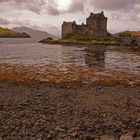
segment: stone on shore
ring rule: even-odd
[[[137,137],[133,140],[140,140],[140,135],[139,137]]]
[[[123,134],[120,138],[120,140],[134,140],[132,134]]]
[[[138,115],[137,120],[138,123],[140,123],[140,115]]]
[[[116,139],[112,136],[110,136],[104,135],[100,137],[100,140],[114,140]]]

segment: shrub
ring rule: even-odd
[[[112,42],[117,40],[113,37],[111,36],[99,36],[101,37],[92,35],[87,35],[73,34],[68,34],[63,38],[67,40],[71,40],[74,41],[72,40],[79,41],[90,41],[105,42]]]
[[[50,41],[54,39],[52,37],[48,37],[47,36],[46,40]]]

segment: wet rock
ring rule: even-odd
[[[41,94],[43,93],[37,93],[36,96],[38,96],[38,97],[43,95]]]
[[[121,127],[117,128],[115,128],[114,131],[116,133],[120,133],[121,131]]]
[[[114,140],[116,139],[112,136],[102,135],[104,136],[100,136],[100,140]]]
[[[121,140],[134,140],[132,134],[125,134],[121,136],[120,139]]]
[[[133,137],[135,138],[140,137],[140,130],[138,130],[134,133]],[[139,129],[139,128],[138,127],[138,129]]]
[[[65,130],[61,128],[58,126],[58,128],[57,126],[55,130],[59,132],[65,132]]]
[[[71,134],[71,137],[74,138],[78,137],[78,132],[75,132]]]
[[[53,140],[53,138],[54,138],[52,134],[50,134],[47,136],[47,140]]]
[[[92,135],[88,135],[87,137],[86,135],[86,140],[94,140],[94,137]]]
[[[92,127],[91,128],[87,128],[88,132],[89,133],[93,133],[96,129]]]
[[[21,140],[21,137],[13,137],[7,136],[9,137],[5,137],[4,140]],[[1,139],[0,138],[0,140],[1,140]],[[2,138],[2,140],[3,140],[3,139]]]
[[[140,137],[137,137],[133,140],[140,140]]]
[[[140,114],[137,118],[137,122],[140,123]]]

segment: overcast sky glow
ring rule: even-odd
[[[106,16],[108,17],[108,30],[111,32],[117,32],[125,30],[140,30],[140,0],[0,0],[0,26],[4,27],[8,27],[11,28],[17,26],[26,26],[31,27],[35,29],[38,29],[47,31],[53,34],[57,34],[59,30],[60,32],[62,22],[65,21],[71,21],[76,20],[78,24],[79,23],[85,22],[86,17],[88,16],[90,12],[97,12],[104,11]]]

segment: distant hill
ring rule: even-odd
[[[140,37],[140,31],[122,31],[124,32],[120,32],[113,35],[113,36],[120,37]]]
[[[36,39],[41,39],[49,37],[56,38],[54,36],[44,31],[35,30],[27,27],[22,26],[24,27],[16,27],[12,29],[13,31],[20,32],[24,32],[28,33],[31,37],[31,38]]]
[[[12,30],[5,28],[0,27],[0,38],[31,38],[30,35],[26,34],[28,33],[22,32],[23,33],[16,32]]]
[[[131,33],[133,36],[140,37],[140,31],[131,31]]]

